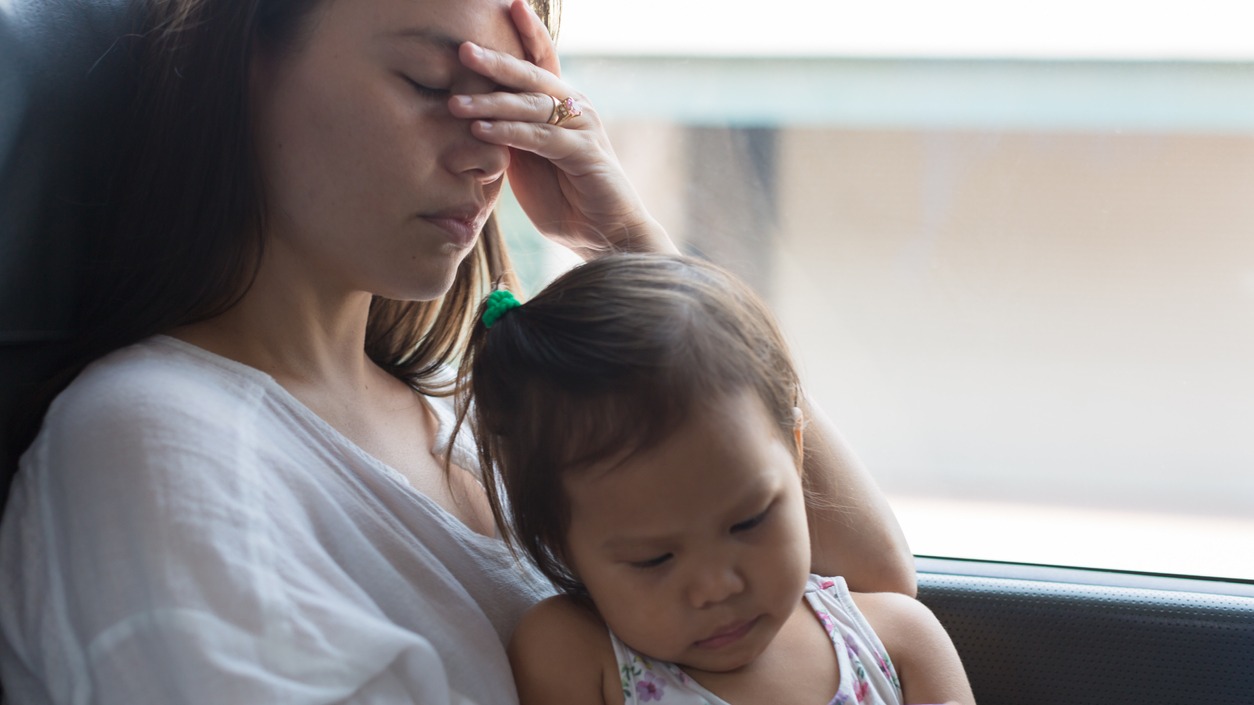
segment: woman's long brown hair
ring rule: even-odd
[[[131,108],[117,141],[106,202],[92,230],[76,308],[75,337],[64,368],[22,405],[13,426],[9,468],[33,439],[52,399],[90,362],[110,352],[170,329],[219,315],[239,301],[254,280],[265,244],[266,211],[254,148],[248,76],[257,52],[300,51],[308,25],[322,3],[342,0],[139,0],[134,6],[133,31],[119,41],[117,50],[126,52],[134,81],[123,88],[131,97]],[[452,288],[440,300],[417,302],[373,299],[367,331],[366,350],[375,363],[427,394],[450,394],[450,381],[436,373],[459,358],[476,304],[492,283],[513,277],[498,224],[491,219],[472,253],[462,262]],[[555,31],[558,0],[530,0],[543,20]]]

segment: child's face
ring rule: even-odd
[[[572,505],[568,544],[570,562],[610,628],[633,649],[652,657],[707,671],[729,671],[747,664],[759,656],[794,610],[799,608],[810,565],[809,541],[801,482],[794,455],[756,395],[751,392],[728,397],[698,410],[660,445],[604,472],[600,469],[570,475],[564,483]]]

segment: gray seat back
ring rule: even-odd
[[[0,439],[0,457],[6,458],[0,474],[0,491],[7,490],[13,468],[14,445],[7,430],[18,399],[61,364],[74,323],[82,254],[91,236],[91,222],[99,210],[115,143],[110,137],[129,104],[126,53],[120,40],[126,24],[126,0],[13,0],[0,6],[0,415],[7,431]]]

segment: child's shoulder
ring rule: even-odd
[[[607,626],[593,609],[566,595],[558,595],[543,600],[525,613],[514,633],[508,650],[522,703],[556,703],[621,702],[621,691],[618,685],[616,661]]]
[[[969,702],[970,692],[959,656],[947,632],[929,608],[914,598],[898,593],[851,593],[850,596],[889,654],[900,680],[905,696],[913,701],[923,698],[925,702],[952,701]]]
[[[860,611],[889,650],[893,650],[894,643],[908,642],[910,634],[934,626],[939,627],[939,623],[929,609],[916,599],[906,595],[891,592],[875,593],[865,593],[849,592],[850,596]]]
[[[514,635],[514,640],[525,639],[529,640],[560,636],[566,640],[585,638],[591,641],[603,641],[608,645],[608,632],[604,622],[594,609],[568,595],[558,594],[538,602],[525,613]]]
[[[910,631],[934,623],[936,619],[929,609],[916,599],[906,595],[892,592],[870,593],[855,592],[849,589],[843,578],[838,576],[830,577],[811,575],[807,585],[807,591],[824,592],[839,603],[853,606],[890,650],[896,634]]]

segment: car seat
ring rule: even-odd
[[[124,118],[129,101],[126,58],[120,42],[126,27],[126,0],[0,0],[0,415],[6,431],[0,438],[0,500],[7,492],[18,451],[9,431],[18,400],[62,364],[73,331],[82,251],[91,236],[91,221],[101,202],[114,143],[110,139],[111,127]]]

